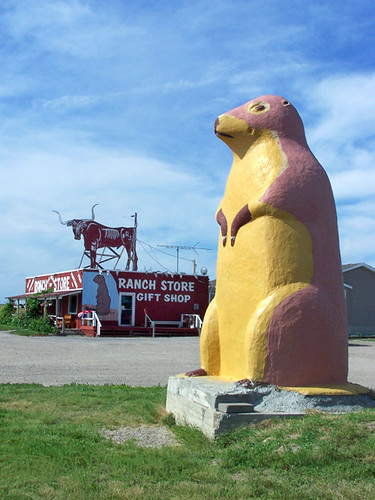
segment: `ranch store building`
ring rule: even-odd
[[[207,307],[209,294],[208,289],[209,281],[208,276],[164,273],[89,269],[88,268],[26,278],[25,293],[11,298],[16,299],[19,307],[21,300],[36,296],[41,302],[41,306],[55,324],[65,332],[71,329],[79,330],[87,336],[106,335],[114,336],[143,334],[154,335],[160,334],[189,335],[199,334],[203,317]]]

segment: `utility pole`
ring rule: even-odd
[[[159,247],[172,248],[176,249],[177,265],[177,274],[179,271],[179,253],[180,249],[187,249],[195,251],[197,254],[196,250],[210,250],[212,249],[197,247],[199,243],[199,241],[196,245],[192,246],[171,245],[158,245]],[[193,274],[195,274],[196,270],[196,262],[197,261],[193,260]]]
[[[135,265],[136,265],[134,257],[136,254],[136,250],[137,232],[137,212],[135,212],[135,214],[130,217],[134,218],[134,230],[133,245],[133,249],[132,270],[135,271],[136,271]]]

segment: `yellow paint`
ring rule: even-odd
[[[310,283],[313,273],[312,242],[307,228],[287,212],[279,210],[260,201],[266,190],[288,165],[277,136],[268,130],[252,130],[245,121],[222,114],[216,130],[234,137],[221,137],[233,151],[234,159],[223,199],[219,207],[225,215],[228,223],[228,237],[226,247],[219,241],[217,265],[217,280],[216,295],[205,315],[201,337],[201,366],[211,375],[220,376],[227,380],[248,378],[254,381],[263,381],[267,350],[267,329],[276,306],[293,293],[306,287]],[[233,248],[230,243],[230,229],[234,216],[247,204],[254,220],[239,229]]]
[[[207,382],[232,384],[237,382],[238,380],[232,377],[212,376],[199,376],[199,382]],[[181,373],[176,375],[177,377],[190,379],[191,377],[186,375],[185,373]]]
[[[357,384],[348,383],[341,385],[315,386],[317,387],[280,387],[284,390],[298,392],[305,395],[350,395],[367,394],[369,391],[369,389],[363,386]]]
[[[340,385],[334,385],[302,387],[282,387],[280,386],[277,388],[284,391],[297,392],[304,395],[314,396],[315,395],[340,396],[349,396],[370,393],[369,389],[358,384],[348,383]],[[214,376],[205,376],[203,377],[199,377],[200,381],[217,383],[219,384],[224,382],[229,384],[237,382],[238,378],[234,377]],[[179,374],[178,377],[183,378],[187,378],[185,374]]]

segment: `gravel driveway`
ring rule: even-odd
[[[97,385],[112,384],[124,384],[135,386],[167,385],[168,376],[199,368],[199,337],[118,338],[92,338],[77,336],[39,337],[23,337],[0,331],[0,383],[37,383],[45,385],[61,385],[73,383],[80,383]],[[355,340],[349,343],[349,380],[375,389],[375,342]]]

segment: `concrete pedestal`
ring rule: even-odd
[[[277,417],[303,416],[306,409],[315,409],[323,411],[330,411],[335,413],[353,411],[361,408],[374,406],[375,402],[366,395],[350,396],[308,396],[292,391],[285,391],[272,386],[260,386],[250,389],[241,385],[223,381],[210,377],[188,377],[177,375],[169,378],[168,384],[166,410],[173,414],[178,425],[188,425],[200,429],[203,434],[212,439],[220,434],[264,420]]]
[[[254,406],[250,401],[249,394],[250,390],[243,388],[235,388],[233,384],[214,380],[209,377],[202,377],[196,378],[175,376],[169,378],[166,409],[174,415],[178,425],[189,425],[199,429],[208,437],[212,439],[218,435],[268,418],[290,416],[290,413],[279,412],[275,411],[261,413],[254,410]],[[303,413],[292,413],[296,416]]]

